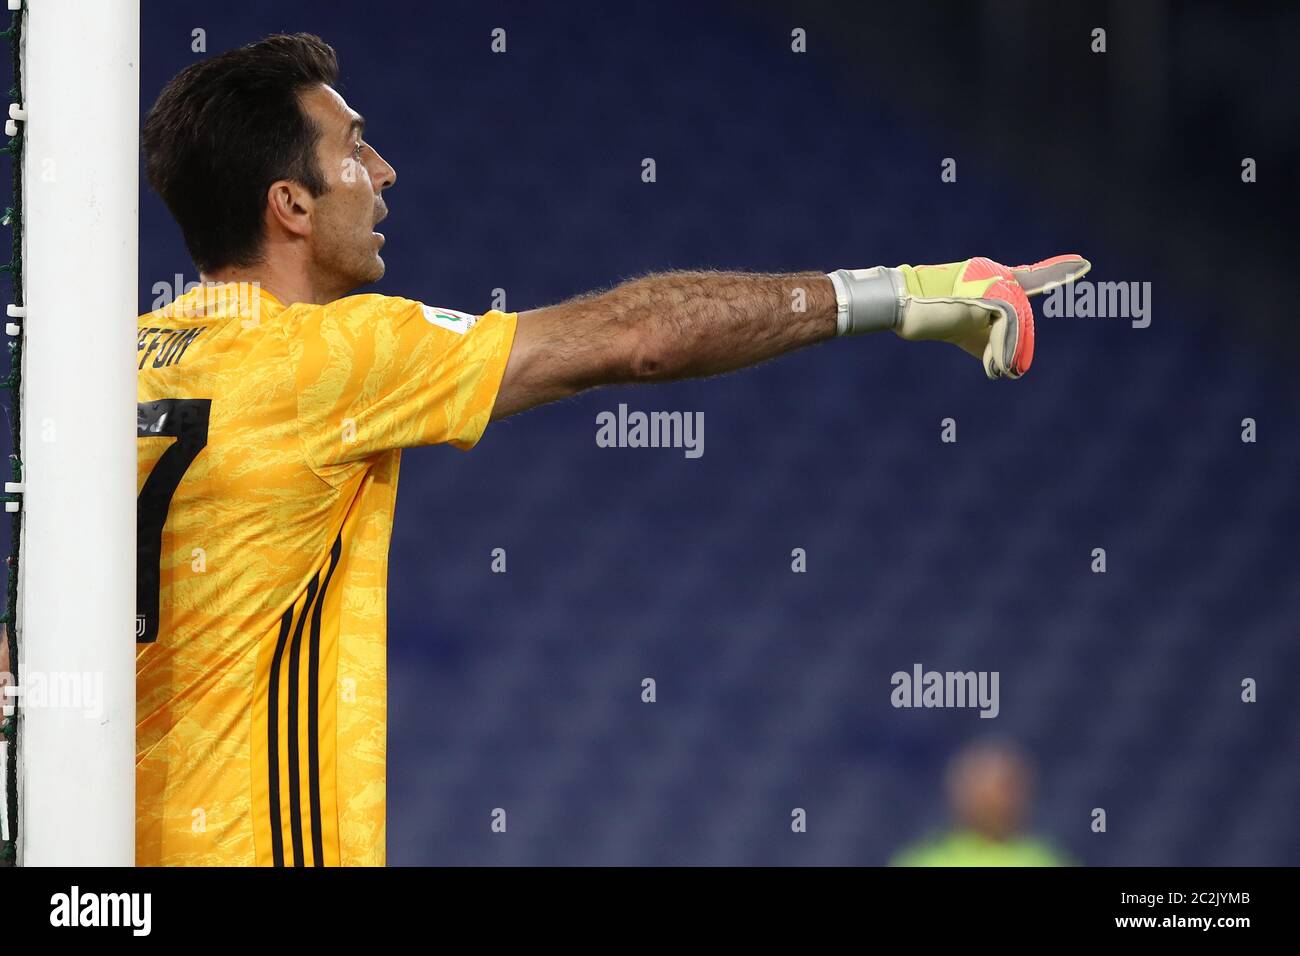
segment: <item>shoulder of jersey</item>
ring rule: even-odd
[[[479,316],[439,306],[432,306],[402,297],[373,294],[363,294],[343,298],[327,304],[324,308],[337,314],[346,314],[352,310],[372,310],[396,315],[409,309],[418,309],[424,320],[430,324],[463,335],[479,321]]]

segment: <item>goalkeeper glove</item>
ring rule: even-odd
[[[1034,316],[1027,297],[1081,278],[1090,268],[1090,262],[1077,255],[1061,255],[1031,265],[1008,267],[981,256],[945,265],[884,267],[862,270],[842,270],[829,274],[838,298],[838,334],[860,334],[890,329],[904,339],[949,341],[982,361],[989,379],[1021,377],[1030,367],[1034,350]]]

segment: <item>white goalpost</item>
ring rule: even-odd
[[[24,274],[22,434],[22,495],[17,615],[19,658],[18,865],[134,865],[135,789],[136,339],[139,146],[139,0],[26,0],[23,51],[23,186]]]

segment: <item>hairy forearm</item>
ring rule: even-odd
[[[576,347],[586,340],[615,353],[599,372],[604,382],[668,380],[714,374],[739,369],[835,335],[836,302],[833,287],[823,272],[772,274],[704,271],[675,271],[630,280],[606,292],[584,296],[538,312],[562,315]]]
[[[656,381],[710,375],[746,367],[835,335],[836,300],[832,285],[823,273],[760,274],[713,272],[676,272],[646,277],[620,286],[603,297],[610,313],[639,332],[629,374],[633,381]]]
[[[836,296],[830,280],[820,272],[777,274],[682,271],[651,275],[628,281],[614,288],[521,314],[504,382],[492,417],[496,419],[600,385],[664,381],[717,374],[749,366],[836,335]]]

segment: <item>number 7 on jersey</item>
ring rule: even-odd
[[[162,533],[171,501],[186,471],[207,444],[211,399],[172,399],[137,403],[137,439],[166,437],[176,439],[164,450],[137,497],[137,643],[153,643],[158,637]]]

